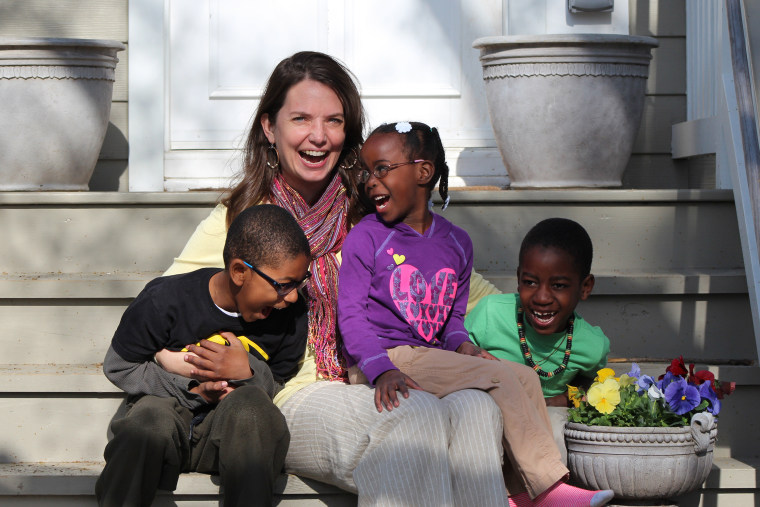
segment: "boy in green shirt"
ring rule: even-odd
[[[567,385],[590,384],[599,369],[606,365],[609,341],[600,328],[589,324],[574,311],[578,302],[587,299],[594,287],[594,276],[590,272],[593,250],[590,238],[582,226],[570,219],[552,218],[540,222],[529,231],[521,245],[517,272],[519,293],[491,295],[484,298],[468,316],[465,322],[471,341],[499,358],[525,363],[536,371],[540,378],[547,405],[568,406]]]

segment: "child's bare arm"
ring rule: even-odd
[[[456,351],[457,353],[479,357],[491,360],[499,360],[487,351],[473,344],[472,342],[466,341],[459,346]]]
[[[187,356],[186,361],[192,366],[191,377],[201,381],[217,381],[235,379],[247,379],[253,376],[249,361],[249,355],[240,341],[231,333],[222,331],[221,335],[231,344],[227,346],[206,340],[202,340],[199,345],[188,345],[188,349],[194,353]]]
[[[423,390],[413,379],[400,371],[395,369],[386,371],[377,377],[375,384],[375,404],[378,412],[382,412],[384,406],[389,412],[395,407],[399,407],[399,402],[396,391],[400,391],[404,399],[409,397],[408,388]]]
[[[158,365],[168,372],[190,378],[194,367],[191,363],[185,361],[185,357],[189,355],[196,355],[189,352],[176,351],[172,351],[165,349],[163,349],[156,353],[154,357]]]
[[[563,393],[552,397],[545,398],[546,406],[562,407],[566,407],[570,406],[570,402],[567,395],[567,391]]]

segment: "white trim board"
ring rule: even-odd
[[[129,191],[160,192],[164,190],[164,155],[166,140],[165,93],[167,71],[166,73],[167,17],[169,0],[160,1],[152,0],[129,0],[129,41],[128,110],[129,126],[128,131],[130,151],[129,156]]]

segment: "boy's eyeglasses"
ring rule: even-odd
[[[376,167],[372,170],[372,174],[378,179],[382,179],[387,175],[389,171],[402,166],[416,163],[423,162],[424,158],[415,160],[386,165],[381,165]],[[359,183],[366,183],[370,177],[370,171],[366,169],[361,169],[358,174],[358,179]]]
[[[251,264],[243,260],[243,263],[273,286],[279,296],[284,297],[294,290],[303,288],[307,283],[311,276],[311,273],[307,271],[306,275],[303,280],[283,283],[278,282],[255,267]]]

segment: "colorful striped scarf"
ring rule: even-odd
[[[310,207],[300,194],[294,189],[279,174],[273,179],[272,194],[273,203],[287,210],[295,217],[305,233],[310,245],[313,259],[310,268],[312,275],[307,286],[307,293],[309,297],[308,334],[308,346],[315,350],[317,373],[328,380],[345,380],[346,374],[340,341],[337,331],[337,296],[339,263],[336,254],[340,251],[347,232],[347,216],[349,202],[339,174],[337,172],[316,204]]]

